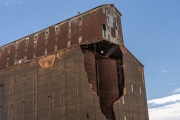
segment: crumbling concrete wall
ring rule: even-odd
[[[143,65],[127,50],[124,46],[120,46],[120,48],[123,54],[123,60],[124,76],[125,82],[124,93],[122,97],[117,101],[114,104],[114,108],[115,116],[116,120],[125,120],[123,119],[132,120],[149,120],[148,115],[147,103],[146,94],[145,84],[144,80]]]
[[[0,85],[1,83],[0,92],[0,119],[3,120],[51,120],[100,120],[105,120],[105,117],[101,111],[100,106],[99,99],[88,82],[87,74],[85,70],[84,63],[84,55],[79,47],[73,47],[75,48],[68,49],[53,55],[45,57],[40,58],[25,64],[14,67],[0,72]],[[52,59],[54,60],[52,64]]]

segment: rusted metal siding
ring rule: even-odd
[[[108,59],[100,59],[98,60],[99,76],[99,87],[101,107],[102,112],[104,113],[107,119],[108,119],[114,120],[113,103],[118,100],[119,96],[118,78],[117,71],[117,65],[116,61]]]
[[[43,67],[39,65],[39,59],[30,62],[1,72],[0,77],[0,81],[3,82],[3,100],[4,102],[2,107],[3,109],[3,120],[18,120],[22,119],[27,120],[47,120],[52,119],[71,120],[69,119],[78,120],[85,120],[90,119],[105,120],[105,117],[101,111],[98,97],[93,91],[89,83],[88,82],[88,78],[84,66],[84,55],[81,50],[79,46],[56,54],[57,56],[54,62],[52,67],[43,68]],[[48,55],[47,57],[44,59],[48,59]]]
[[[102,10],[100,7],[99,9],[91,11],[87,14],[83,16],[82,31],[82,37],[83,43],[90,43],[102,40],[103,39],[102,36]]]

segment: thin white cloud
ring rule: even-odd
[[[167,70],[162,69],[163,74],[164,73],[167,73],[172,72]]]
[[[180,92],[180,88],[175,89],[173,92],[170,93],[179,93]]]
[[[173,94],[175,95],[171,95],[166,97],[150,100],[148,101],[148,105],[149,104],[151,108],[149,108],[149,120],[180,120],[180,94]],[[180,92],[180,88],[179,88],[177,89],[176,89],[172,92],[170,93],[175,93]]]
[[[180,101],[180,94],[177,94],[173,95],[161,98],[150,100],[149,99],[148,104],[150,104],[150,106],[158,105],[170,103]]]
[[[3,8],[4,9],[11,5],[16,5],[20,4],[24,2],[24,0],[0,0],[0,8]]]
[[[149,109],[149,116],[150,120],[180,120],[180,102],[176,102],[178,103],[174,103],[167,105],[161,106],[163,107],[153,108]]]

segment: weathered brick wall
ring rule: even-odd
[[[47,56],[16,67],[5,70],[0,72],[0,82],[2,85],[0,88],[0,114],[1,120],[21,120],[19,119],[28,120],[50,120],[48,119],[57,120],[84,120],[88,119],[95,120],[105,120],[105,118],[101,111],[98,96],[96,95],[88,82],[87,73],[85,72],[84,61],[84,55],[79,46],[74,48],[70,49],[60,52],[55,55]],[[55,56],[54,63],[52,59],[53,56]],[[52,63],[53,67],[49,67]]]
[[[123,46],[119,47],[121,48],[123,55],[123,64],[124,72],[125,84],[124,93],[122,97],[114,104],[114,108],[116,119],[117,120],[123,120],[125,116],[127,120],[131,120],[129,119],[136,120],[148,120],[148,114],[146,94],[144,78],[143,71],[143,66],[127,49]]]

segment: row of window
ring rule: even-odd
[[[123,95],[122,98],[122,104],[125,104],[125,99]],[[134,92],[133,84],[131,84],[131,92]],[[141,95],[142,91],[141,86],[139,86],[139,92]]]
[[[131,92],[134,92],[134,87],[132,83],[131,86]],[[140,85],[139,87],[139,91],[140,95],[142,93],[142,89]]]

